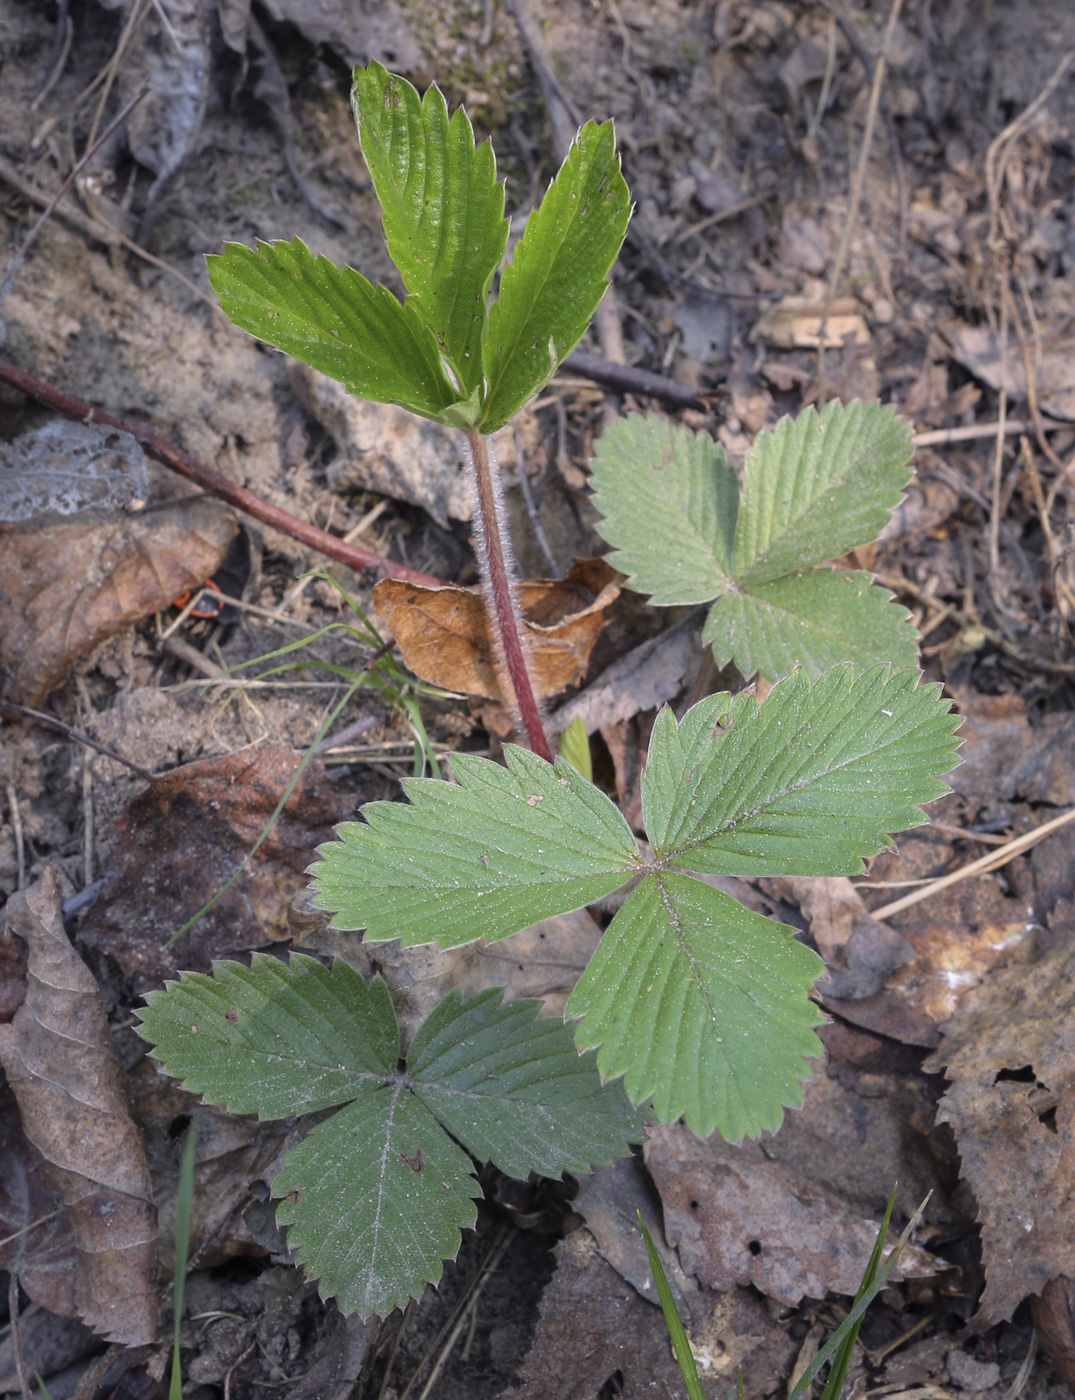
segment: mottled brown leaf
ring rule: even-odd
[[[46,1173],[67,1208],[77,1255],[73,1305],[84,1324],[114,1341],[136,1346],[155,1339],[159,1301],[155,1280],[157,1228],[143,1141],[127,1110],[123,1071],[113,1052],[109,1028],[97,984],[70,944],[63,929],[58,878],[50,866],[36,885],[12,897],[7,910],[8,925],[28,944],[29,965],[26,996],[9,1026],[0,1027],[0,1059],[17,1101],[25,1133],[44,1159]]]
[[[382,580],[373,591],[376,609],[395,638],[406,665],[424,680],[448,689],[495,700],[503,699],[482,591],[452,586],[431,590],[396,580]],[[579,560],[563,580],[524,580],[518,586],[536,691],[539,696],[555,695],[582,678],[603,623],[605,611],[619,594],[621,576],[601,559]]]
[[[962,1162],[962,1172],[978,1203],[987,1284],[976,1321],[984,1327],[1010,1318],[1020,1302],[1070,1270],[1075,1253],[1075,973],[1075,949],[1068,944],[1032,966],[1014,966],[998,971],[962,998],[955,1016],[946,1024],[938,1051],[924,1066],[928,1073],[943,1069],[951,1084],[939,1107],[938,1118],[953,1125]]]
[[[222,900],[183,939],[168,943],[181,926],[226,884],[256,842],[303,757],[286,747],[265,746],[182,766],[159,779],[127,805],[114,821],[117,875],[90,911],[79,932],[83,943],[107,951],[130,980],[134,993],[141,993],[181,969],[208,972],[212,958],[261,946],[287,936],[287,902],[305,884],[303,874],[315,847],[330,838],[332,823],[347,814],[347,807],[325,780],[319,763],[311,762],[268,839]]]
[[[234,515],[217,501],[205,495],[131,515],[118,512],[80,516],[71,521],[37,526],[0,526],[0,672],[8,700],[38,706],[96,645],[128,626],[168,606],[176,596],[208,578],[220,564],[238,527]]]
[[[1044,1350],[1071,1390],[1075,1393],[1075,1279],[1060,1276],[1047,1284],[1040,1296],[1031,1300],[1031,1313],[1035,1330]]]

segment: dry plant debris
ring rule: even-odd
[[[29,955],[26,997],[9,1025],[0,1027],[0,1060],[18,1104],[24,1132],[43,1159],[47,1176],[63,1204],[70,1223],[77,1263],[73,1286],[73,1309],[82,1322],[112,1340],[132,1346],[155,1340],[159,1300],[155,1278],[157,1227],[143,1140],[127,1109],[123,1071],[115,1054],[98,984],[70,945],[62,923],[59,885],[55,872],[47,871],[40,883],[8,902],[7,927],[26,941]]]

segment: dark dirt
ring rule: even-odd
[[[557,77],[583,117],[614,118],[637,214],[614,278],[616,311],[585,348],[678,379],[704,397],[678,420],[714,431],[738,463],[759,429],[821,397],[882,399],[935,437],[918,448],[916,481],[889,536],[864,559],[916,614],[925,667],[973,718],[967,767],[934,814],[942,825],[876,860],[860,890],[874,909],[900,892],[883,883],[933,877],[990,849],[958,832],[1016,835],[1071,803],[1075,593],[1075,68],[1047,87],[1075,35],[1071,0],[906,0],[894,33],[860,209],[848,209],[889,3],[861,0],[839,7],[793,0],[529,0]],[[375,56],[466,104],[480,136],[493,136],[511,211],[526,211],[555,170],[553,130],[532,55],[510,13],[492,0],[265,4],[248,31],[242,5],[165,0],[147,13],[147,46],[120,55],[106,116],[128,95],[139,64],[168,51],[159,15],[168,13],[184,55],[173,104],[138,136],[118,133],[33,247],[0,311],[0,357],[119,417],[145,424],[287,510],[427,574],[473,584],[468,522],[447,514],[458,464],[446,460],[428,512],[357,448],[335,402],[291,377],[286,361],[231,326],[212,302],[203,256],[230,240],[300,236],[315,250],[395,286],[348,107],[349,63]],[[181,1136],[192,1113],[204,1124],[199,1181],[213,1204],[197,1243],[183,1334],[186,1395],[201,1400],[499,1400],[588,1400],[679,1393],[658,1313],[598,1251],[560,1186],[486,1180],[491,1200],[437,1289],[381,1325],[343,1318],[290,1263],[265,1197],[276,1144],[181,1093],[132,1084],[167,1231]],[[1075,937],[1075,856],[1069,827],[1001,871],[892,919],[916,954],[874,997],[838,1005],[823,1086],[833,1132],[820,1146],[801,1128],[758,1149],[765,1157],[822,1162],[828,1145],[859,1215],[876,1220],[894,1169],[939,1190],[921,1243],[963,1274],[890,1288],[869,1318],[852,1394],[1042,1400],[1067,1393],[1048,1360],[1033,1354],[1029,1308],[980,1336],[966,1325],[984,1285],[975,1214],[949,1130],[933,1121],[944,1081],[921,1064],[963,988]],[[64,723],[150,772],[308,746],[342,693],[338,679],[315,665],[230,690],[210,678],[348,616],[331,583],[295,581],[327,561],[280,532],[259,526],[229,591],[247,605],[212,621],[165,608],[102,639],[39,704]],[[198,879],[185,879],[182,844],[146,829],[143,780],[119,762],[39,723],[5,714],[0,737],[0,894],[5,898],[55,864],[67,898],[91,891],[67,926],[103,987],[125,1067],[143,1051],[130,1030],[137,995],[173,966],[146,951],[155,926],[163,943],[196,908],[263,819],[265,803],[197,826]],[[70,48],[46,93],[58,13],[46,0],[0,0],[0,275],[39,211],[24,187],[54,192],[87,144],[100,91],[83,93],[115,54],[133,5],[70,0]],[[302,890],[302,840],[371,799],[393,796],[413,765],[413,736],[394,696],[363,690],[334,727],[367,719],[366,731],[329,751],[277,858],[191,946],[199,959],[286,939],[289,901]],[[607,414],[658,406],[563,373],[521,418],[521,443],[540,521],[559,569],[599,550],[584,468]],[[790,1367],[842,1316],[835,1297],[788,1308],[744,1287],[693,1296],[692,1333],[708,1395],[727,1395],[742,1361],[751,1397],[785,1392]],[[95,1382],[85,1369],[101,1343],[21,1296],[23,1345],[55,1397],[151,1394],[166,1365],[164,1346]],[[497,708],[448,699],[421,702],[435,749],[496,752],[511,727]],[[599,777],[631,813],[653,709],[605,723],[593,740]],[[595,651],[590,677],[678,618],[624,599]],[[850,234],[834,292],[847,302],[849,338],[820,355],[811,340],[846,227]],[[998,380],[987,333],[1011,331],[1009,417],[1024,424],[997,456]],[[0,385],[0,440],[6,443],[50,416],[15,390]],[[525,576],[550,573],[518,489],[509,499]],[[314,644],[322,661],[355,669],[370,652],[339,631]],[[157,506],[191,495],[190,486],[151,461],[149,499]],[[131,880],[141,861],[163,862],[156,905],[142,907]],[[331,567],[356,604],[368,610],[373,577]],[[16,1393],[10,1326],[0,1337],[0,1394]],[[174,175],[154,188],[160,153],[190,147]],[[19,985],[18,959],[0,944],[0,992]],[[779,917],[807,925],[792,900],[755,891]],[[684,686],[718,686],[692,659]],[[977,425],[980,435],[946,443],[936,433]],[[398,427],[378,419],[381,451]]]

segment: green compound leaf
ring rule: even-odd
[[[276,1209],[279,1223],[291,1226],[289,1240],[303,1266],[319,1280],[323,1297],[336,1296],[342,1311],[384,1315],[441,1278],[443,1260],[456,1256],[461,1230],[474,1224],[480,1189],[472,1174],[473,1164],[414,1095],[397,1083],[369,1092],[316,1127],[307,1139],[289,1152],[272,1188],[274,1196],[284,1198]]]
[[[566,1016],[583,1018],[576,1029],[576,1044],[587,1049],[600,1046],[598,1064],[604,1078],[625,1074],[626,1093],[637,1104],[652,1095],[657,1117],[669,1123],[684,1115],[691,1130],[703,1137],[717,1129],[732,1142],[779,1125],[784,1107],[802,1103],[801,1080],[810,1076],[805,1060],[820,1053],[820,1045],[811,1028],[823,1019],[806,994],[825,968],[818,956],[792,938],[791,931],[688,875],[647,875],[614,919],[566,1006]]]
[[[491,282],[505,252],[509,226],[504,214],[504,189],[497,179],[493,147],[487,142],[475,149],[473,130],[465,112],[460,108],[449,121],[445,98],[434,85],[422,99],[412,85],[375,63],[355,69],[352,102],[365,161],[381,206],[389,252],[407,287],[408,303],[434,333],[466,396],[482,386],[482,337]]]
[[[703,629],[703,639],[712,644],[714,660],[720,666],[733,659],[743,674],[782,678],[800,664],[813,680],[835,665],[849,661],[858,671],[887,662],[897,668],[913,667],[917,659],[918,634],[906,609],[892,602],[890,592],[873,584],[869,574],[859,571],[834,571],[822,568],[791,574],[717,598]]]
[[[746,876],[786,874],[849,875],[861,872],[863,858],[883,849],[892,834],[927,821],[918,804],[935,799],[948,790],[938,777],[955,767],[959,719],[935,684],[918,685],[919,673],[876,668],[855,678],[851,667],[843,665],[813,682],[800,670],[774,687],[761,707],[751,696],[712,696],[691,709],[679,725],[669,710],[662,711],[654,728],[641,794],[647,830],[658,859],[700,872]]]
[[[592,468],[596,505],[603,514],[602,533],[615,549],[610,559],[659,606],[716,601],[703,632],[719,665],[733,660],[747,676],[758,673],[776,681],[801,664],[814,679],[833,666],[848,661],[860,670],[882,663],[911,667],[917,658],[917,635],[908,614],[862,573],[838,573],[813,567],[875,538],[887,522],[908,481],[913,445],[909,426],[882,406],[832,403],[819,416],[813,408],[759,435],[747,460],[741,496],[722,450],[708,435],[671,426],[658,416],[635,416],[615,423],[599,442]]]
[[[443,372],[437,340],[413,308],[403,307],[386,287],[375,286],[353,269],[337,267],[325,257],[315,257],[299,238],[288,242],[258,243],[256,250],[229,243],[222,254],[209,257],[210,279],[226,314],[244,330],[344,383],[350,392],[376,401],[397,404],[427,418],[441,419],[460,397]]]
[[[329,969],[307,955],[293,954],[290,966],[269,955],[254,953],[251,968],[232,962],[217,962],[212,976],[189,972],[163,990],[148,993],[138,1032],[156,1047],[154,1053],[167,1072],[210,1103],[241,1113],[257,1113],[264,1119],[288,1117],[344,1103],[395,1071],[399,1053],[399,1031],[386,987],[378,978],[369,984],[347,964],[338,961]]]
[[[664,606],[703,603],[725,592],[731,583],[732,553],[738,507],[738,488],[734,470],[728,466],[723,450],[707,435],[676,426],[656,414],[618,419],[602,435],[590,470],[595,505],[604,517],[600,532],[615,548],[608,560],[627,577],[630,588],[651,594],[653,603]]]
[[[533,1169],[554,1178],[566,1171],[586,1172],[593,1163],[610,1161],[629,1152],[628,1142],[642,1140],[642,1120],[632,1110],[620,1085],[601,1086],[594,1057],[579,1055],[562,1020],[535,1019],[540,1003],[528,999],[501,1005],[501,991],[495,987],[464,1002],[460,991],[453,991],[436,1008],[413,1040],[408,1065],[418,1097],[479,1160],[490,1160],[509,1176],[524,1177]]]
[[[630,196],[615,149],[613,123],[589,123],[581,129],[560,171],[537,210],[531,214],[511,264],[503,272],[498,301],[491,307],[483,353],[487,389],[480,431],[489,435],[504,425],[532,395],[545,385],[580,338],[604,294],[606,279],[622,245],[630,215]]]
[[[811,408],[759,434],[746,462],[734,551],[735,574],[740,583],[751,587],[839,556],[876,538],[888,521],[910,479],[913,442],[910,426],[885,407],[874,404],[832,402],[819,414]]]
[[[337,829],[340,840],[320,847],[321,862],[312,867],[315,906],[332,911],[336,928],[365,930],[368,941],[401,938],[406,946],[436,942],[448,948],[478,939],[498,940],[542,919],[588,904],[615,891],[641,863],[629,826],[611,801],[563,759],[553,766],[526,750],[509,745],[505,753],[507,768],[480,757],[456,754],[451,761],[458,786],[434,779],[413,779],[403,783],[411,803],[374,802],[363,808],[364,823],[344,823]]]
[[[478,1190],[469,1153],[525,1177],[532,1169],[555,1175],[612,1160],[643,1134],[620,1086],[602,1087],[593,1057],[580,1058],[562,1021],[535,1020],[540,1003],[522,1000],[503,1007],[498,988],[466,1001],[457,990],[434,1010],[414,1040],[408,1070],[398,1068],[399,1035],[387,990],[379,978],[368,984],[343,961],[326,968],[312,958],[294,954],[291,965],[257,954],[251,967],[219,962],[212,976],[190,974],[150,995],[140,1031],[166,1069],[213,1102],[275,1118],[346,1103],[289,1152],[273,1186],[280,1222],[293,1226],[290,1239],[304,1265],[320,1278],[323,1296],[337,1296],[343,1309],[383,1315],[440,1277],[443,1261],[458,1250],[460,1229],[474,1224]]]

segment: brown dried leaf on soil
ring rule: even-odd
[[[501,1400],[592,1400],[616,1372],[620,1373],[623,1400],[662,1400],[682,1393],[682,1378],[669,1343],[667,1331],[660,1308],[645,1300],[606,1262],[589,1232],[580,1229],[556,1246],[557,1270],[541,1298],[539,1322],[531,1349],[520,1370],[520,1383],[502,1394]],[[777,1388],[790,1360],[787,1336],[760,1301],[746,1289],[736,1289],[712,1301],[710,1319],[690,1335],[705,1395],[722,1399],[735,1384],[739,1364],[743,1367],[744,1392],[750,1396],[771,1394]]]
[[[8,926],[28,942],[29,962],[26,997],[9,1026],[0,1028],[0,1059],[17,1101],[25,1133],[44,1158],[46,1173],[67,1208],[77,1256],[73,1298],[74,1311],[88,1327],[123,1345],[143,1344],[155,1339],[159,1302],[155,1280],[157,1227],[143,1140],[127,1109],[123,1071],[115,1056],[99,987],[64,933],[57,873],[50,866],[36,885],[12,898],[7,907]]]
[[[373,595],[378,613],[394,635],[406,665],[425,681],[444,688],[494,700],[504,699],[482,591],[452,586],[433,590],[391,579],[378,582]],[[619,595],[621,576],[602,559],[579,560],[563,580],[523,580],[518,587],[536,692],[544,697],[555,695],[582,678],[604,620],[604,612]]]
[[[964,998],[925,1069],[944,1072],[951,1085],[938,1107],[938,1118],[953,1125],[962,1161],[962,1171],[978,1203],[987,1284],[976,1321],[984,1328],[1011,1317],[1020,1302],[1070,1270],[1075,1249],[1075,949],[1070,945],[1052,952],[1034,966],[1006,967]]]
[[[0,526],[0,669],[7,699],[36,707],[67,678],[74,666],[100,642],[170,604],[175,597],[209,577],[222,561],[237,530],[235,516],[210,497],[197,497],[130,516],[120,513],[86,515],[73,520],[36,526]]]
[[[1027,393],[1026,369],[1021,348],[1015,337],[1011,338],[1004,357],[994,331],[987,327],[953,324],[945,329],[955,357],[976,377],[998,392],[1005,381],[1009,397],[1024,399]],[[1037,404],[1043,412],[1057,418],[1068,420],[1075,419],[1075,360],[1072,356],[1070,334],[1066,320],[1059,325],[1046,323],[1037,328],[1033,368]]]
[[[717,1136],[702,1142],[680,1124],[655,1127],[645,1147],[645,1159],[663,1200],[667,1236],[677,1248],[684,1268],[704,1285],[718,1291],[750,1285],[785,1304],[795,1305],[805,1296],[821,1299],[830,1291],[854,1295],[876,1238],[877,1224],[849,1205],[842,1192],[813,1180],[795,1166],[770,1160],[767,1143],[727,1144]],[[893,1276],[906,1279],[933,1276],[947,1267],[923,1250],[908,1246]]]
[[[1068,1277],[1058,1277],[1045,1286],[1040,1296],[1031,1299],[1031,1313],[1034,1327],[1042,1347],[1071,1390],[1075,1393],[1075,1279]]]
[[[24,1133],[16,1100],[6,1083],[0,1078],[0,1240],[0,1267],[14,1274],[32,1301],[54,1314],[69,1318],[77,1317],[74,1286],[77,1258],[71,1224],[60,1198],[45,1173],[43,1158]]]
[[[116,961],[137,995],[181,969],[208,972],[212,958],[260,947],[286,936],[288,899],[303,885],[303,874],[317,844],[331,838],[331,824],[345,815],[350,806],[326,783],[321,765],[311,762],[277,821],[273,831],[227,894],[181,941],[168,943],[177,930],[225,885],[257,840],[303,757],[285,747],[269,746],[190,763],[161,777],[128,804],[113,822],[117,871],[104,894],[90,910],[79,932],[84,945],[101,949]]]

